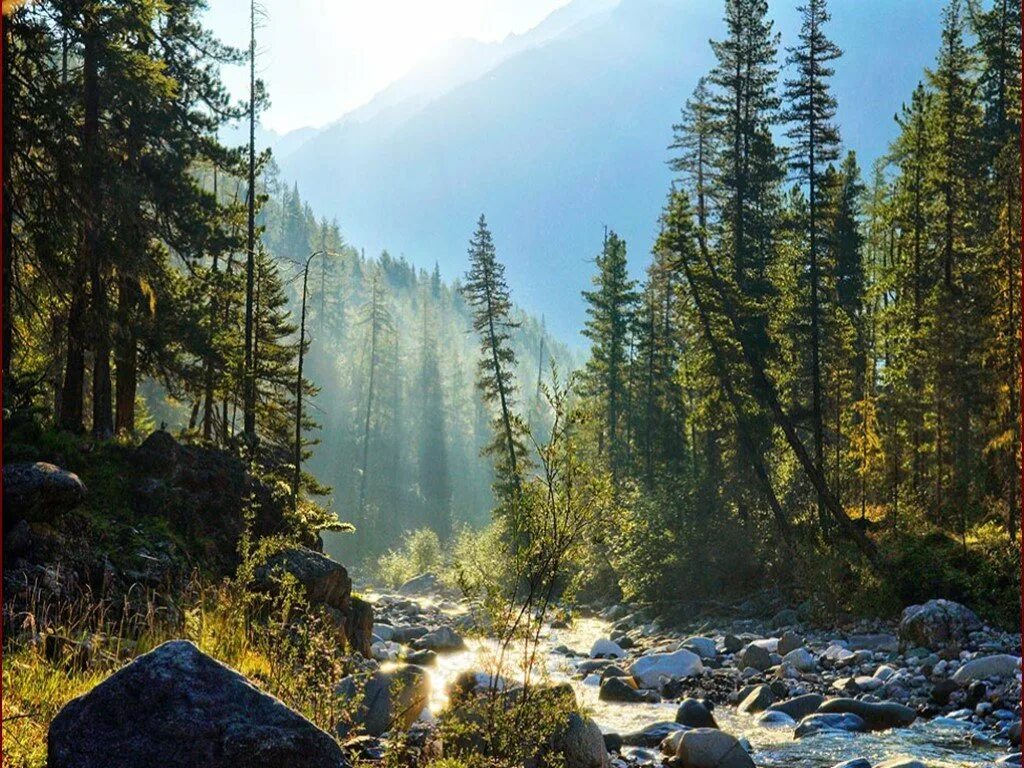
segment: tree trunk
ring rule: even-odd
[[[135,405],[138,376],[137,333],[134,320],[135,295],[133,283],[126,277],[122,275],[119,280],[118,315],[119,315],[118,332],[115,348],[116,382],[115,403],[115,433],[131,435],[135,433]]]

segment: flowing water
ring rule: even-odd
[[[727,706],[718,706],[713,713],[723,731],[748,740],[754,748],[753,759],[760,768],[828,768],[844,760],[860,757],[876,762],[896,757],[914,757],[934,768],[955,768],[990,765],[1005,751],[998,746],[986,743],[970,728],[937,721],[918,721],[913,727],[870,734],[820,735],[795,741],[790,728],[772,729],[761,727],[754,718]],[[608,624],[598,619],[577,619],[571,629],[551,630],[544,639],[544,660],[550,682],[570,681],[576,691],[578,699],[604,732],[625,733],[640,730],[656,722],[674,720],[677,704],[629,704],[598,701],[598,687],[572,678],[573,664],[569,658],[548,652],[559,644],[586,652],[596,638],[608,636]],[[466,651],[441,656],[436,668],[431,671],[432,691],[431,711],[438,712],[445,706],[445,688],[461,671],[493,669],[494,642],[486,640],[471,640]]]

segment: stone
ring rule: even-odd
[[[967,662],[957,670],[952,677],[953,681],[961,685],[965,685],[974,681],[982,681],[990,679],[1011,679],[1019,673],[1021,668],[1021,657],[1005,654],[1001,654],[976,658]]]
[[[813,654],[804,648],[797,648],[783,656],[782,663],[791,667],[800,672],[808,673],[817,670],[817,659]]]
[[[876,765],[875,768],[928,768],[927,764],[913,758],[900,757],[886,760]]]
[[[982,625],[977,616],[968,608],[958,603],[943,599],[929,600],[922,605],[914,605],[904,609],[898,629],[898,635],[901,647],[918,647],[937,652],[954,652],[965,646],[969,639],[970,633],[981,629]]]
[[[621,739],[624,746],[633,746],[650,748],[658,746],[666,737],[675,732],[688,730],[683,726],[675,722],[659,721],[639,730],[621,735]]]
[[[1011,725],[1008,734],[1010,742],[1013,746],[1020,746],[1021,742],[1021,722],[1019,719]]]
[[[134,660],[87,693],[69,702],[54,718],[49,728],[47,765],[51,768],[133,768],[146,765],[164,768],[292,768],[345,768],[348,764],[334,739],[273,697],[259,690],[239,673],[201,652],[194,644],[181,640],[168,642]]]
[[[857,715],[846,713],[818,713],[807,716],[800,721],[793,735],[797,739],[815,735],[824,732],[863,732],[868,730],[865,722]]]
[[[417,595],[426,595],[437,591],[438,587],[438,580],[435,574],[429,573],[424,573],[410,579],[404,583],[398,588],[397,593],[404,596]]]
[[[819,706],[818,712],[828,714],[834,713],[843,714],[853,714],[862,719],[870,730],[885,730],[896,727],[908,727],[916,720],[917,714],[915,710],[894,702],[883,702],[877,703],[848,698],[828,699]]]
[[[795,720],[799,721],[817,711],[819,706],[824,702],[825,697],[819,694],[810,693],[795,697],[784,701],[771,704],[766,711],[781,712],[787,714]]]
[[[895,635],[883,633],[876,633],[874,634],[864,634],[850,635],[848,638],[848,647],[852,650],[867,650],[875,652],[881,652],[894,653],[898,651],[899,644],[898,639]]]
[[[598,638],[592,645],[589,655],[593,658],[609,658],[616,659],[625,657],[627,652],[618,644],[607,638]]]
[[[761,713],[757,719],[758,724],[763,727],[770,728],[780,728],[793,729],[796,725],[796,720],[783,712],[777,711],[766,711]]]
[[[406,663],[423,667],[431,667],[437,665],[438,655],[435,651],[424,649],[409,652],[404,659]]]
[[[631,665],[628,670],[640,687],[656,689],[660,687],[663,681],[684,678],[701,674],[704,669],[699,656],[687,650],[679,650],[672,653],[653,654],[639,657]]]
[[[723,647],[727,653],[735,653],[739,651],[743,648],[743,641],[739,638],[731,634],[726,634],[723,639]]]
[[[400,625],[393,626],[392,637],[393,641],[400,644],[408,644],[413,641],[424,636],[429,632],[428,628],[420,625]]]
[[[804,641],[802,637],[795,632],[791,631],[786,631],[781,635],[777,648],[777,652],[784,657],[789,653],[803,647]]]
[[[412,665],[404,665],[390,671],[376,671],[369,675],[353,675],[342,680],[336,688],[336,694],[344,706],[348,707],[351,720],[343,719],[338,726],[339,737],[345,738],[358,728],[377,738],[395,728],[406,731],[420,715],[428,703],[430,692],[429,678],[423,668]]]
[[[675,718],[676,722],[689,728],[719,728],[711,712],[703,702],[692,698],[686,698],[680,704],[677,710]]]
[[[394,629],[391,625],[385,624],[374,624],[372,628],[372,634],[377,637],[378,640],[386,641],[390,641],[394,640]]]
[[[703,659],[715,659],[718,655],[717,646],[713,639],[705,637],[694,636],[686,639],[682,642],[682,647],[697,653]]]
[[[278,588],[277,579],[286,574],[294,578],[303,588],[310,603],[329,606],[345,612],[350,608],[351,588],[352,584],[345,567],[337,563],[327,556],[304,547],[288,547],[272,555],[264,563],[256,568],[253,588],[257,591],[275,593]]]
[[[347,610],[341,612],[343,616],[342,624],[347,646],[354,652],[358,652],[365,658],[371,657],[373,618],[373,607],[370,603],[354,596],[350,596]]]
[[[644,696],[636,689],[635,685],[630,685],[627,678],[619,677],[608,677],[600,685],[598,698],[603,701],[626,703],[638,703],[644,701]]]
[[[555,739],[555,751],[563,755],[565,768],[607,768],[609,764],[608,752],[600,729],[592,719],[584,717],[574,712],[569,715],[568,725]]]
[[[679,742],[676,756],[682,768],[754,768],[754,764],[750,756],[735,737],[716,729],[701,728],[685,732]]]
[[[765,710],[777,700],[769,685],[757,685],[741,702],[738,707],[740,711],[750,714],[756,714]]]
[[[430,650],[440,653],[453,652],[463,650],[466,646],[465,641],[450,627],[444,626],[429,632],[414,641],[413,646],[420,650]]]
[[[767,671],[772,665],[772,661],[770,652],[762,646],[752,643],[750,643],[741,651],[737,659],[737,667],[741,669],[749,667],[757,670],[761,672]]]
[[[832,767],[834,768],[872,768],[870,761],[864,758],[856,758],[856,759],[845,761]]]
[[[4,465],[2,471],[3,489],[4,531],[9,530],[17,520],[24,520],[45,522],[51,521],[76,508],[86,498],[86,487],[77,475],[45,462],[17,462]]]

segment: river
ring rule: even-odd
[[[799,740],[793,739],[791,728],[773,729],[761,727],[754,718],[726,705],[713,710],[717,722],[724,731],[748,740],[754,749],[753,758],[759,768],[828,768],[844,760],[860,757],[876,762],[896,757],[913,757],[926,763],[932,768],[962,768],[968,766],[992,765],[1005,751],[998,746],[984,743],[970,727],[945,720],[919,721],[911,727],[878,733],[838,735],[819,735]],[[603,702],[598,699],[598,687],[574,678],[572,658],[550,653],[558,645],[587,650],[596,638],[608,636],[609,625],[598,618],[576,619],[570,629],[549,630],[543,639],[545,668],[550,682],[570,681],[576,691],[578,699],[604,732],[626,733],[639,730],[658,721],[673,721],[678,704],[669,702],[654,704],[630,704]],[[494,645],[489,639],[469,640],[465,651],[440,656],[436,667],[430,671],[432,687],[431,711],[437,712],[444,707],[446,687],[461,671],[487,669]]]

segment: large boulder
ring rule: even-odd
[[[68,703],[51,722],[48,738],[48,768],[137,768],[144,765],[165,768],[293,768],[342,768],[348,764],[333,738],[274,698],[260,691],[240,674],[208,656],[187,641],[171,641],[136,659],[86,694]]]
[[[52,520],[78,506],[86,497],[86,487],[77,475],[45,462],[18,462],[4,465],[2,470],[3,488],[4,531],[10,529],[16,521],[26,519],[32,521]]]
[[[619,677],[608,677],[601,681],[598,698],[602,701],[625,703],[638,703],[645,700],[644,694],[637,690],[631,678]]]
[[[369,675],[358,675],[346,677],[338,685],[336,693],[351,717],[342,719],[338,726],[339,735],[344,738],[360,728],[371,736],[378,737],[392,729],[407,730],[427,706],[430,694],[430,681],[425,669],[412,665],[404,665],[390,671],[377,671]]]
[[[401,585],[397,590],[398,594],[407,596],[431,594],[437,591],[439,587],[439,583],[436,575],[432,573],[424,573],[410,579]]]
[[[658,746],[669,736],[678,731],[686,731],[686,727],[674,722],[660,721],[649,725],[637,731],[626,733],[621,736],[621,743],[626,746],[645,747],[650,748]]]
[[[696,653],[703,659],[713,659],[717,657],[718,653],[715,641],[710,637],[694,636],[688,638],[683,641],[681,647],[692,651]]]
[[[701,728],[685,732],[679,742],[676,756],[682,768],[754,768],[754,761],[735,737],[716,729]]]
[[[738,708],[742,712],[750,714],[757,714],[767,709],[776,701],[776,697],[770,686],[766,684],[762,684],[754,687],[743,699],[740,703]]]
[[[797,648],[784,655],[782,661],[784,665],[791,667],[799,672],[807,673],[814,672],[817,668],[817,660],[815,656],[805,648]]]
[[[601,730],[593,720],[574,712],[569,715],[567,727],[555,737],[554,750],[563,756],[565,768],[608,768],[610,760]]]
[[[924,605],[914,605],[904,609],[898,629],[899,640],[902,647],[918,647],[937,652],[956,652],[967,643],[970,633],[980,629],[982,625],[978,617],[968,608],[955,602],[943,599],[928,600]]]
[[[617,643],[607,638],[598,638],[593,644],[590,651],[590,657],[595,658],[609,658],[616,659],[625,657],[627,652]]]
[[[684,649],[669,653],[653,654],[641,657],[634,661],[628,670],[641,688],[659,689],[664,681],[685,678],[701,674],[704,668],[698,655]]]
[[[1000,654],[973,659],[967,662],[957,670],[952,677],[953,681],[961,685],[966,685],[975,681],[982,681],[993,678],[1002,680],[1012,678],[1021,671],[1021,657],[1005,654]]]
[[[293,577],[303,588],[310,603],[328,606],[344,612],[349,610],[352,584],[345,567],[322,554],[304,547],[290,547],[270,556],[265,563],[256,569],[254,587],[258,591],[274,592],[277,588],[276,580],[284,575]]]
[[[853,714],[862,719],[870,730],[884,730],[896,727],[908,727],[916,720],[917,714],[914,709],[894,702],[870,702],[849,698],[837,698],[824,701],[818,709],[818,712],[828,714]]]
[[[167,477],[174,473],[181,455],[181,448],[172,435],[165,430],[161,429],[150,434],[133,452],[133,464],[144,472],[157,477]]]

